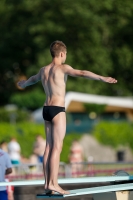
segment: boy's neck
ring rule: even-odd
[[[52,59],[52,63],[57,65],[61,65],[62,63],[61,58],[60,57],[56,57]]]

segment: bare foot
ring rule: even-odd
[[[55,185],[49,185],[48,188],[50,190],[58,193],[63,195],[66,194],[71,194],[69,192],[64,190],[58,185],[54,186]]]
[[[66,194],[66,195],[71,193],[69,191],[65,191],[64,189],[64,194]]]

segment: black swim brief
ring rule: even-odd
[[[65,112],[65,107],[55,106],[44,106],[43,109],[43,116],[44,120],[48,121],[52,121],[52,120],[57,114],[61,112]]]

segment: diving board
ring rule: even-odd
[[[130,175],[126,172],[122,170],[121,170],[114,172],[113,176],[109,177],[94,177],[89,178],[91,183],[93,182],[94,184],[94,179],[96,180],[97,178],[97,183],[101,181],[99,180],[103,180],[100,182],[110,182],[110,185],[106,186],[102,186],[86,188],[83,189],[69,190],[70,194],[65,194],[63,195],[58,193],[52,194],[47,194],[45,193],[41,194],[37,194],[37,198],[64,198],[78,196],[88,195],[92,195],[94,200],[131,200],[133,199],[133,192],[129,192],[133,190],[133,183],[132,176],[128,176]],[[131,193],[132,195],[130,195]]]
[[[72,190],[68,191],[71,193],[67,195],[56,194],[58,193],[52,195],[40,194],[37,195],[37,198],[63,198],[75,196],[84,195],[92,194],[101,193],[114,192],[119,191],[123,191],[127,190],[125,191],[133,190],[133,183],[129,183],[131,184],[122,184],[114,185],[104,186],[96,187],[81,189]]]
[[[133,180],[133,176],[105,176],[103,177],[93,177],[77,178],[70,178],[62,179],[58,179],[58,183],[61,184],[71,184],[88,183],[93,183],[104,182],[108,182],[125,181],[129,181]],[[21,181],[5,182],[0,182],[0,186],[26,186],[30,185],[28,186],[35,185],[42,185],[46,182],[43,180],[33,180],[29,181]]]

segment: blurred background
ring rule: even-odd
[[[133,75],[133,28],[132,24],[133,14],[133,2],[129,0],[124,1],[120,0],[104,0],[100,1],[92,0],[78,0],[74,1],[68,0],[34,0],[14,0],[10,1],[6,0],[1,0],[0,3],[0,106],[0,136],[1,148],[8,152],[13,163],[14,171],[9,180],[15,180],[37,178],[43,178],[42,167],[42,153],[45,147],[45,141],[44,124],[42,118],[42,107],[45,100],[45,95],[41,83],[35,85],[22,90],[17,87],[17,81],[26,79],[38,72],[40,68],[51,62],[51,57],[49,51],[49,47],[52,42],[56,40],[62,40],[67,46],[68,55],[66,63],[70,65],[74,68],[88,70],[104,76],[111,76],[117,79],[118,83],[113,85],[86,79],[69,77],[67,84],[67,92],[66,96],[73,94],[71,100],[66,107],[67,121],[67,130],[62,153],[59,173],[59,177],[97,176],[104,175],[109,175],[118,169],[123,169],[127,171],[131,174],[133,171],[133,101],[132,93],[133,89],[133,83],[132,79]],[[88,101],[93,94],[94,102]],[[17,158],[11,155],[12,150],[12,154],[17,152]],[[85,99],[84,94],[88,94]],[[40,145],[43,149],[39,150]]]

